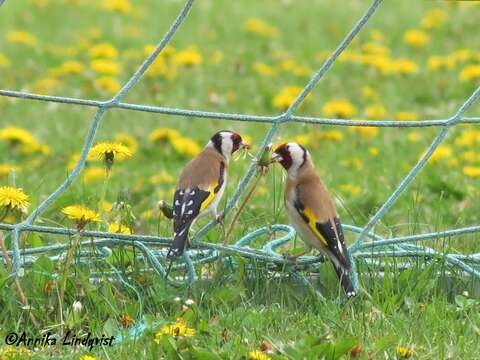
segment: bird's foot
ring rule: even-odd
[[[224,219],[224,214],[222,213],[220,214],[215,214],[214,219],[215,223],[218,224],[223,225]]]

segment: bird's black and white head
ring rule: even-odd
[[[310,159],[310,155],[308,151],[301,145],[296,143],[290,142],[292,143],[286,143],[278,146],[274,151],[271,158],[271,162],[279,162],[284,168],[287,172],[289,177],[293,177],[296,176],[299,170]]]
[[[242,137],[237,133],[232,131],[224,130],[225,131],[220,131],[214,134],[207,145],[207,147],[212,147],[225,157],[227,159],[234,153],[238,150],[242,148],[249,148],[250,146],[242,141]]]

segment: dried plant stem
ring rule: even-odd
[[[4,232],[0,232],[0,246],[2,250],[3,259],[9,272],[12,272],[12,266],[4,240],[3,233]],[[15,281],[16,290],[19,296],[20,300],[23,305],[23,306],[28,307],[28,300],[22,288],[19,280],[16,276]],[[38,327],[39,325],[33,313],[29,312],[29,316],[34,326]]]
[[[228,240],[238,219],[243,211],[246,205],[249,201],[253,195],[257,187],[259,181],[262,176],[262,172],[258,172],[255,180],[253,184],[249,190],[240,206],[234,216],[226,232],[223,243],[224,245],[228,244]]]
[[[66,285],[68,275],[71,263],[77,247],[80,239],[80,231],[78,231],[73,237],[72,246],[68,249],[64,264],[64,268],[62,276],[62,280],[60,289],[60,293],[59,297],[60,301],[63,301]]]

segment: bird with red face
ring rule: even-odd
[[[244,143],[240,135],[232,131],[220,131],[214,134],[201,153],[188,163],[180,175],[173,201],[173,223],[174,237],[172,245],[167,254],[167,258],[179,256],[183,254],[188,237],[189,230],[194,222],[202,216],[210,214],[218,221],[222,218],[217,212],[217,207],[220,201],[227,183],[227,177],[228,163],[231,155],[241,148],[249,148],[248,144]]]
[[[316,172],[309,152],[301,145],[292,142],[280,145],[273,152],[271,161],[280,163],[287,172],[287,178],[284,196],[285,207],[290,221],[306,245],[307,252],[314,248],[327,255],[333,265],[347,296],[352,297],[356,296],[356,292],[352,283],[350,275],[351,265],[344,239],[343,229],[330,195],[327,189]]]

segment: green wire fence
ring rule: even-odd
[[[428,247],[417,245],[421,241],[452,237],[480,232],[480,225],[437,232],[390,238],[386,239],[374,233],[373,228],[394,204],[422,169],[435,150],[446,137],[451,129],[459,124],[480,124],[480,118],[464,117],[465,113],[480,96],[479,86],[454,115],[446,119],[414,121],[406,122],[332,119],[300,116],[295,115],[296,110],[368,21],[380,5],[383,0],[374,0],[357,23],[314,75],[295,100],[284,113],[274,116],[247,115],[142,105],[122,102],[123,98],[139,81],[149,67],[173,37],[191,9],[195,0],[188,0],[167,32],[150,55],[113,98],[107,101],[102,101],[55,96],[49,96],[17,91],[0,90],[0,96],[92,107],[97,109],[84,143],[80,158],[74,169],[64,182],[21,222],[16,224],[0,224],[0,229],[9,231],[14,249],[9,252],[13,259],[13,276],[18,277],[26,266],[34,262],[40,253],[59,253],[51,259],[59,259],[69,248],[68,243],[19,249],[19,240],[22,233],[31,232],[66,235],[75,235],[77,230],[51,226],[36,225],[35,221],[78,177],[83,168],[104,114],[113,108],[162,114],[182,117],[205,118],[265,123],[272,123],[264,138],[257,157],[261,155],[262,149],[269,144],[281,125],[288,122],[348,126],[389,127],[440,127],[439,132],[425,153],[379,209],[363,227],[344,225],[345,230],[358,234],[355,243],[349,248],[353,266],[352,273],[354,284],[358,289],[358,278],[355,261],[361,258],[368,259],[388,257],[442,257],[449,264],[476,278],[480,278],[480,253],[467,255],[440,252]],[[186,269],[188,277],[183,281],[170,277],[166,280],[173,284],[192,283],[197,277],[194,266],[215,261],[221,253],[259,260],[269,264],[288,265],[288,261],[276,251],[278,247],[292,240],[295,235],[294,229],[289,225],[279,224],[264,227],[247,234],[231,246],[200,241],[216,224],[210,222],[193,235],[193,248],[185,252],[181,262],[175,265],[174,269]],[[138,250],[145,261],[160,275],[166,276],[165,263],[166,248],[171,244],[171,238],[145,235],[127,235],[96,231],[81,231],[80,236],[93,239],[83,242],[95,245],[97,258],[106,259],[112,255],[112,247],[131,246]],[[253,162],[225,207],[226,215],[234,208],[255,175],[257,164]],[[249,244],[257,237],[279,232],[284,235],[268,242],[260,249],[250,248]],[[321,261],[321,257],[305,256],[299,259],[299,266],[314,264]],[[293,269],[288,271],[295,278],[308,285],[308,279]],[[126,286],[134,289],[141,302],[138,292],[122,278],[118,270],[112,270]],[[83,258],[87,263],[91,254],[86,253]]]

